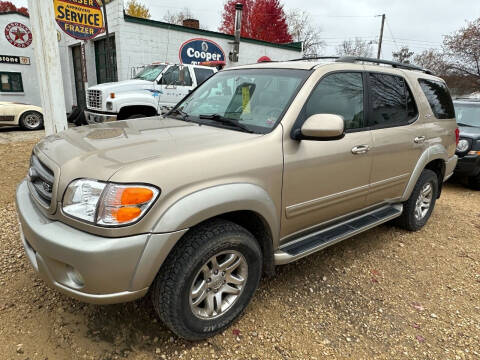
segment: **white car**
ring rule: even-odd
[[[21,103],[9,102],[0,102],[0,126],[19,126],[25,130],[38,130],[43,128],[43,112],[41,107]]]

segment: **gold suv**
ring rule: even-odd
[[[107,123],[72,129],[44,139],[35,146],[27,178],[19,185],[16,196],[24,248],[36,272],[51,286],[77,299],[100,304],[131,301],[149,293],[159,317],[177,335],[191,340],[209,337],[225,329],[243,312],[258,286],[262,273],[273,274],[276,266],[291,262],[390,220],[411,231],[421,229],[430,217],[445,180],[451,175],[457,161],[455,151],[458,132],[451,99],[444,81],[417,67],[392,62],[350,57],[346,58],[273,62],[236,67],[217,73],[192,92],[165,116]]]

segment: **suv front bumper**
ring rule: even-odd
[[[146,234],[117,238],[105,238],[83,232],[58,221],[50,220],[39,210],[30,195],[26,182],[24,181],[18,186],[16,195],[17,211],[19,216],[21,237],[25,251],[35,271],[51,286],[70,296],[82,301],[100,304],[116,303],[130,301],[144,296],[163,262],[173,246],[187,230],[161,234]]]
[[[480,155],[467,155],[458,159],[457,165],[454,171],[456,175],[457,174],[463,176],[477,176],[480,172]]]

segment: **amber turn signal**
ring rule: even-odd
[[[153,191],[147,188],[135,187],[130,187],[132,188],[127,188],[123,190],[121,197],[121,205],[135,205],[145,203],[149,201],[153,198]]]
[[[123,223],[129,221],[130,221],[138,217],[141,213],[141,209],[137,207],[123,207],[116,209],[112,210],[112,214],[119,223]]]

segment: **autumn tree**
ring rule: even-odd
[[[470,22],[464,27],[450,35],[445,36],[443,44],[444,56],[448,64],[449,68],[454,70],[462,74],[470,75],[480,80],[480,17],[474,21]]]
[[[402,46],[402,47],[399,51],[395,52],[392,53],[393,60],[401,63],[410,64],[412,59],[413,54],[415,53],[411,51],[410,50],[408,46]]]
[[[126,13],[131,16],[142,18],[150,19],[151,15],[149,9],[143,4],[136,0],[129,0],[126,5]]]
[[[21,13],[27,16],[29,16],[28,9],[25,7],[23,7],[17,8],[12,2],[8,1],[0,1],[0,13],[4,12],[8,12],[12,11]]]
[[[436,74],[440,76],[447,74],[448,65],[445,61],[444,56],[439,50],[434,49],[430,49],[422,52],[414,57],[414,63],[419,66],[429,70]]]
[[[346,56],[367,57],[372,57],[373,51],[371,42],[363,40],[359,38],[354,38],[356,39],[351,39],[343,41],[336,49],[337,56]]]
[[[242,0],[238,1],[232,0],[228,0],[224,6],[224,11],[222,15],[222,22],[219,30],[229,34],[234,34],[235,12],[235,3],[243,3],[242,29],[241,36],[277,43],[288,43],[292,41],[292,37],[288,31],[288,27],[285,13],[283,9],[283,5],[277,0]]]
[[[293,38],[293,41],[298,42],[302,41],[303,43],[304,56],[311,57],[320,55],[326,44],[320,37],[321,31],[320,26],[315,26],[311,17],[307,11],[299,9],[290,9],[287,13],[286,18],[289,32]]]
[[[224,6],[221,24],[218,31],[228,34],[234,34],[235,14],[235,6],[238,2],[243,5],[242,23],[241,34],[242,37],[252,38],[254,37],[252,32],[250,20],[251,20],[251,12],[253,8],[254,4],[254,0],[227,0]]]

